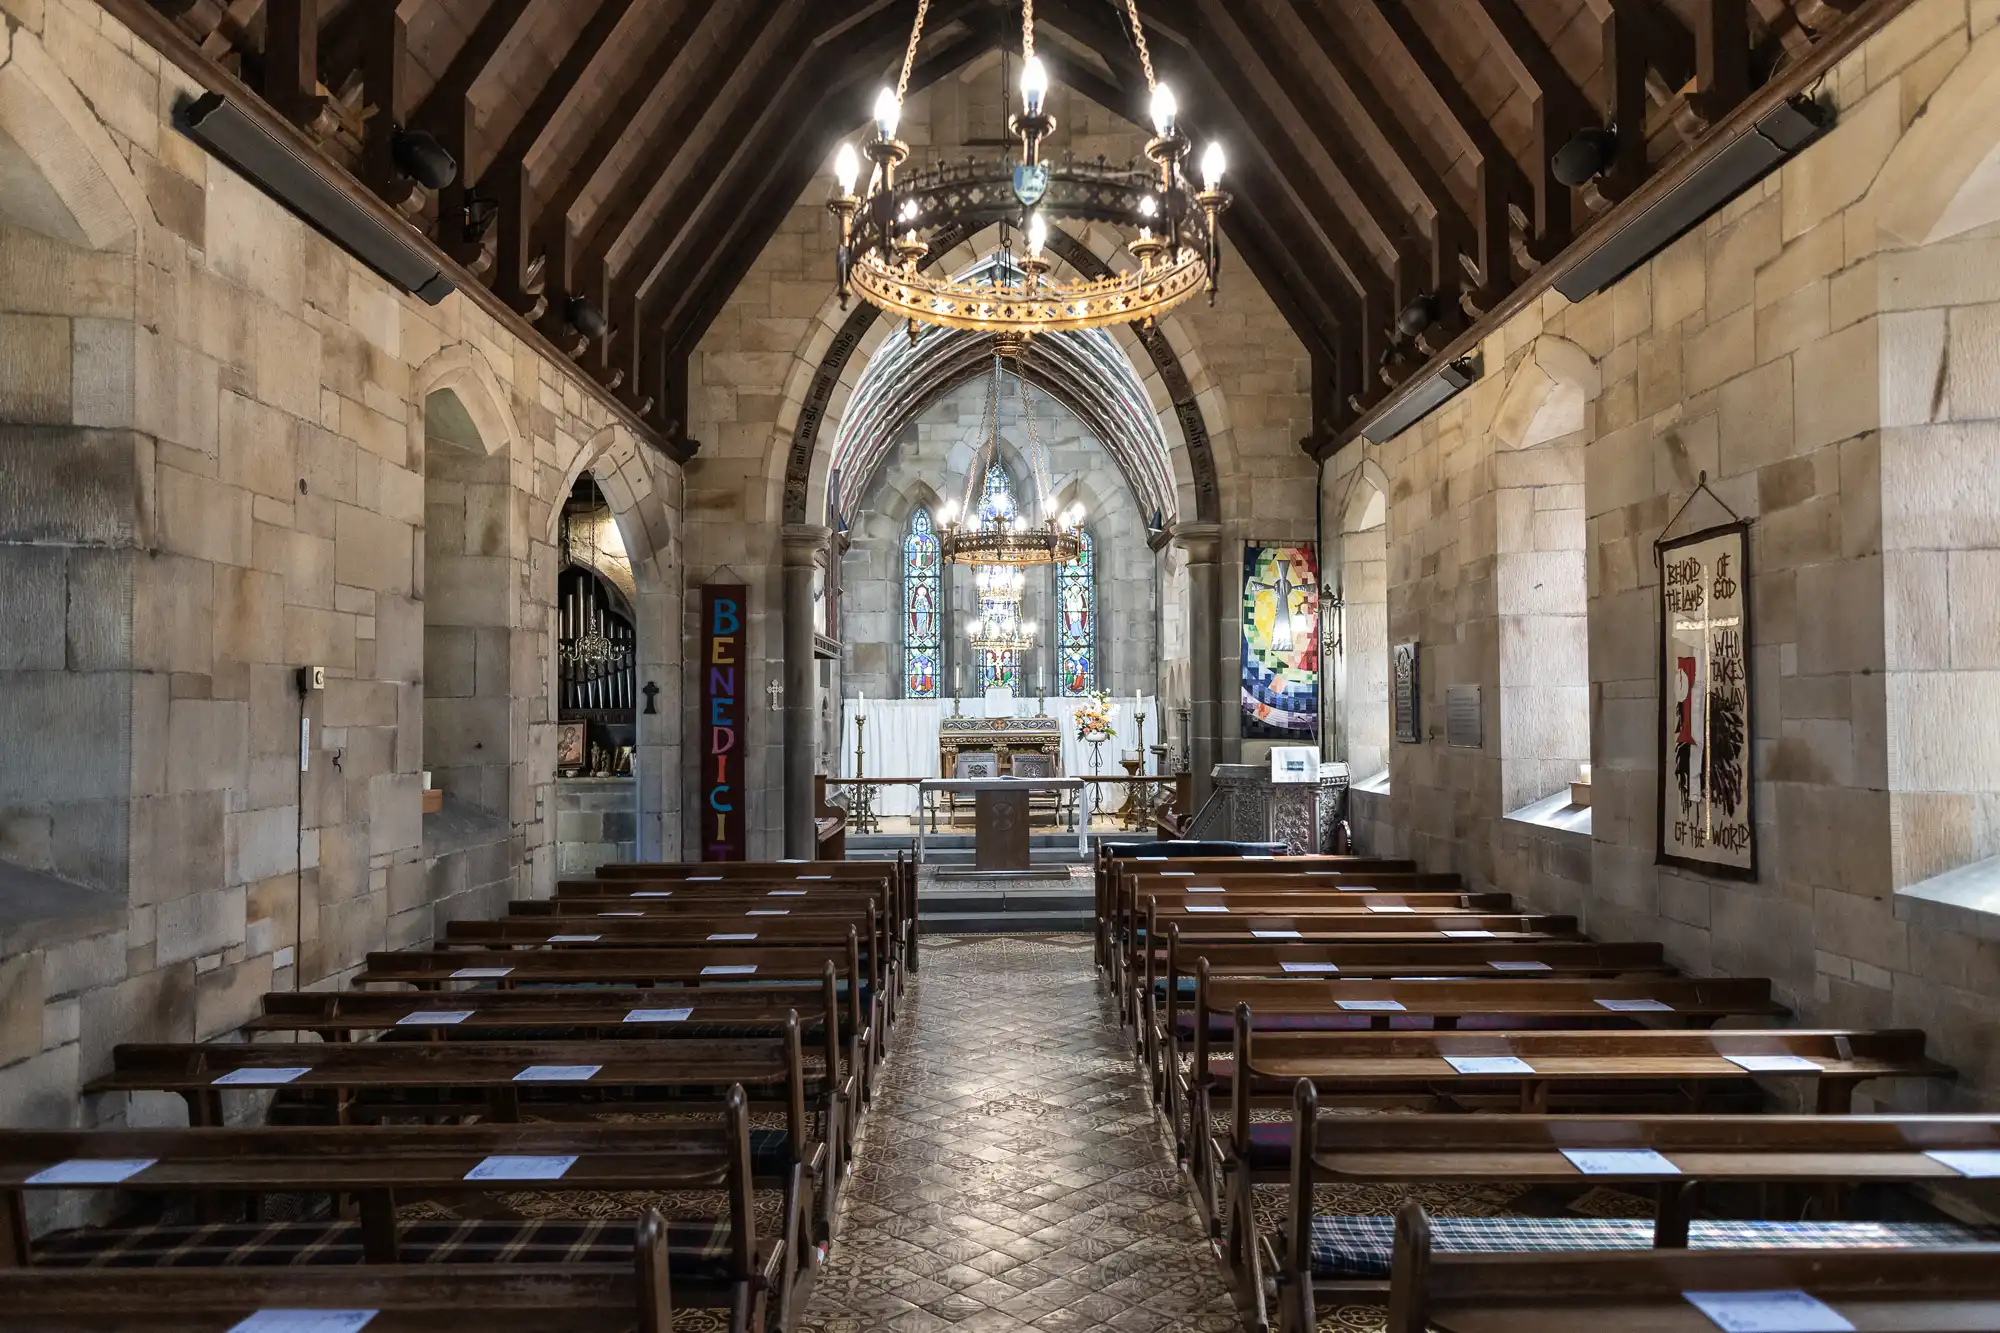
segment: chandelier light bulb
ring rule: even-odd
[[[1018,532],[1025,531],[1025,520],[1017,516],[1013,519],[1012,526],[1013,531]]]
[[[842,195],[853,195],[859,172],[859,157],[851,144],[844,142],[840,146],[834,162],[834,174]]]
[[[1151,102],[1151,115],[1157,134],[1162,138],[1172,137],[1176,125],[1178,108],[1176,98],[1169,85],[1161,82],[1154,87]]]
[[[1028,254],[1032,257],[1038,259],[1042,256],[1046,243],[1048,231],[1046,221],[1038,211],[1031,216],[1027,231],[1027,244]]]
[[[880,137],[886,140],[894,138],[900,122],[901,106],[893,90],[885,87],[879,91],[874,107],[874,116]]]
[[[1226,155],[1220,143],[1212,141],[1206,148],[1202,157],[1200,167],[1205,190],[1212,192],[1219,190],[1226,168]]]
[[[940,518],[942,522],[948,525],[955,521],[958,506],[956,501],[950,501],[945,504],[940,513]]]
[[[1021,75],[1020,88],[1027,117],[1040,117],[1049,87],[1049,77],[1045,65],[1038,56],[1030,56],[1024,64]]]

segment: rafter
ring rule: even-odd
[[[1595,111],[1512,0],[1459,0],[1459,9],[1469,17],[1530,102],[1531,135],[1528,153],[1534,196],[1535,256],[1546,260],[1569,241],[1577,222],[1572,191],[1553,176],[1553,154],[1579,129],[1598,120]]]

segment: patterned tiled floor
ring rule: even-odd
[[[928,938],[857,1153],[841,1234],[822,1269],[800,1327],[808,1333],[896,1333],[1121,1330],[1131,1333],[1232,1333],[1242,1327],[1107,1004],[1098,992],[1088,938],[1076,936]]]

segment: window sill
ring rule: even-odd
[[[123,928],[127,921],[127,906],[118,896],[0,860],[0,957],[7,957]]]
[[[1390,795],[1390,771],[1386,768],[1367,778],[1350,783],[1349,790],[1371,795]]]
[[[1907,923],[1965,934],[1988,940],[2000,940],[2000,857],[1994,857],[1949,871],[1898,890],[1894,896],[1896,919]]]
[[[1509,812],[1502,817],[1507,821],[1526,824],[1560,833],[1574,835],[1588,841],[1592,833],[1592,807],[1572,805],[1567,790]]]

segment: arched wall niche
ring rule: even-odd
[[[1869,194],[1876,203],[1875,224],[1881,233],[1908,246],[1926,245],[2000,222],[2000,29],[1989,29],[1974,42],[1891,151]]]
[[[1378,462],[1366,458],[1341,481],[1329,507],[1329,529],[1334,548],[1326,560],[1343,600],[1331,624],[1332,672],[1331,748],[1333,757],[1348,764],[1350,778],[1365,781],[1389,767],[1391,728],[1389,699],[1388,538],[1388,481]]]

